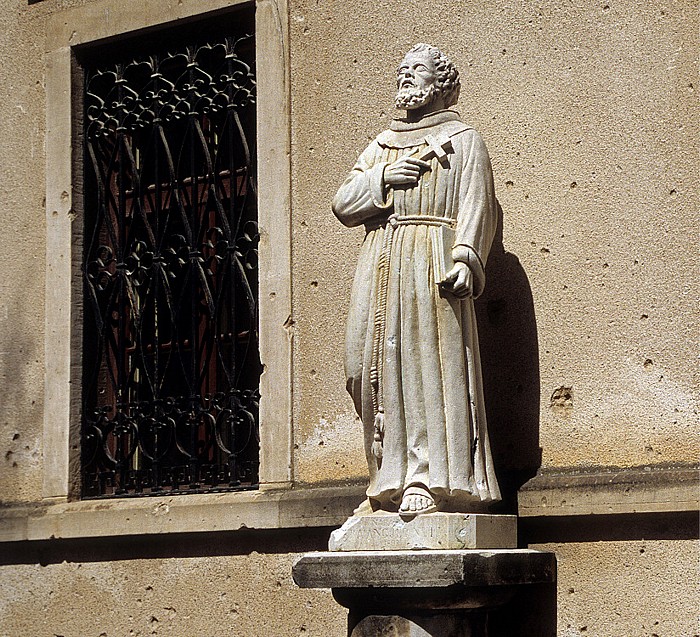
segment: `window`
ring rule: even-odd
[[[84,103],[85,185],[83,413],[82,434],[83,496],[140,495],[243,487],[257,484],[258,416],[260,367],[257,332],[257,251],[258,237],[255,174],[255,118],[254,39],[250,14],[237,13],[228,29],[210,25],[199,42],[192,27],[171,47],[149,37],[147,53],[140,40],[134,54],[123,44],[106,55],[86,54]]]
[[[210,0],[204,12],[199,1],[185,0],[168,13],[157,0],[140,0],[138,12],[124,7],[122,0],[97,0],[86,6],[58,12],[49,26],[46,78],[47,101],[46,188],[47,223],[46,388],[44,431],[44,498],[66,498],[144,495],[285,487],[291,484],[291,310],[288,68],[285,1]]]

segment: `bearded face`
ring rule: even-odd
[[[438,77],[433,57],[427,50],[417,52],[409,52],[404,59],[397,72],[397,93],[395,99],[396,108],[410,110],[419,108],[429,105],[439,93],[437,82]]]
[[[434,99],[438,89],[433,85],[425,89],[407,84],[402,87],[400,86],[395,97],[395,104],[398,109],[404,109],[409,110],[429,105]]]

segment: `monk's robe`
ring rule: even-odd
[[[490,160],[485,146],[477,131],[461,122],[456,111],[435,112],[414,123],[396,119],[362,154],[332,203],[335,215],[347,226],[365,225],[366,233],[355,274],[346,334],[346,384],[363,423],[370,480],[367,495],[376,507],[395,509],[408,485],[425,485],[435,495],[443,510],[476,511],[479,504],[500,499],[488,437],[473,298],[457,299],[442,286],[441,254],[447,236],[447,270],[453,265],[449,260],[466,263],[473,275],[473,297],[479,296],[485,285],[485,265],[497,224],[497,211]],[[384,183],[384,168],[404,155],[429,156],[429,141],[443,144],[447,158],[429,157],[430,169],[422,171],[417,184],[391,187]]]

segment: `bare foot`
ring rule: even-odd
[[[434,498],[428,489],[421,485],[412,485],[404,491],[401,504],[399,508],[399,514],[412,517],[421,514],[431,513],[437,510],[437,505]]]

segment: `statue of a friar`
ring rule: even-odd
[[[354,280],[346,336],[346,384],[363,423],[370,478],[366,502],[356,511],[357,515],[382,509],[410,517],[435,511],[476,512],[500,498],[488,439],[477,332],[473,301],[484,289],[486,260],[497,226],[497,208],[489,156],[481,136],[450,108],[456,104],[460,89],[459,73],[452,62],[436,47],[418,43],[407,53],[398,69],[396,107],[406,110],[406,117],[397,119],[367,147],[333,200],[333,212],[345,226],[365,225],[366,231]]]

